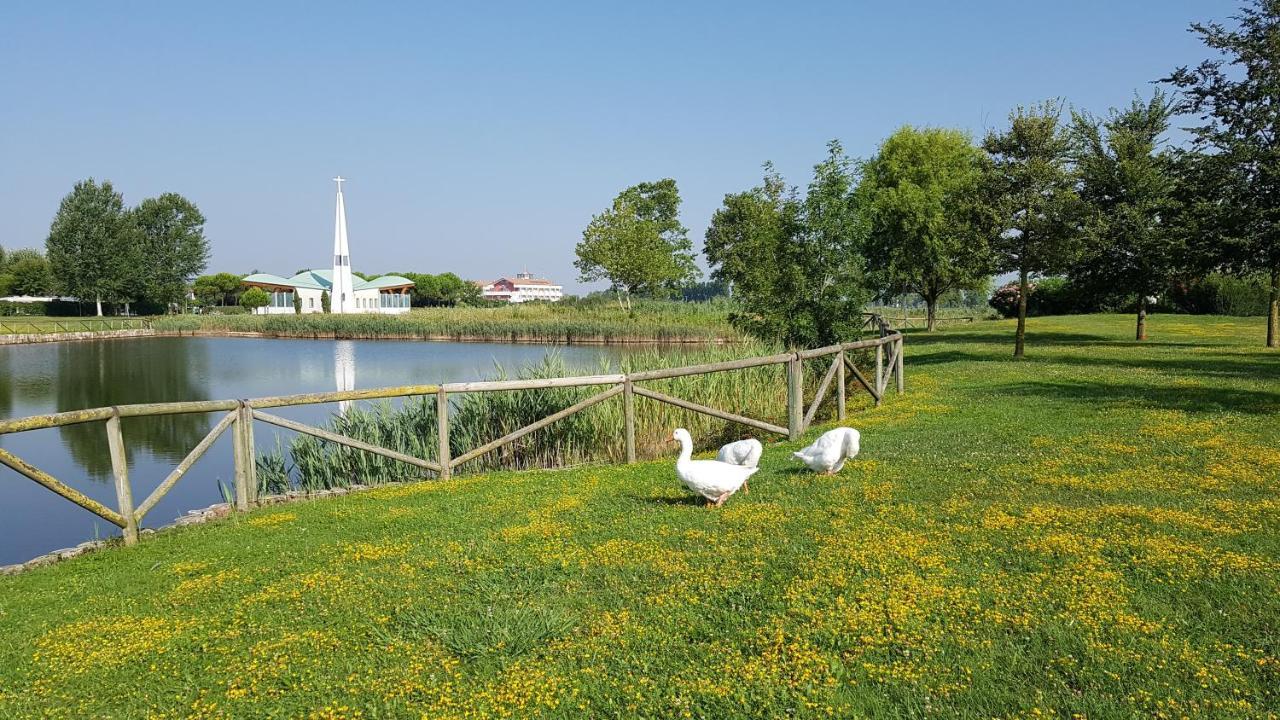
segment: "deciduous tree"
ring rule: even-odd
[[[1135,100],[1126,110],[1113,109],[1103,121],[1084,113],[1074,113],[1070,132],[1075,146],[1075,164],[1081,180],[1080,193],[1086,208],[1081,256],[1071,272],[1072,277],[1095,287],[1121,288],[1137,295],[1136,339],[1145,341],[1148,298],[1165,289],[1179,268],[1183,254],[1183,234],[1169,225],[1177,215],[1175,162],[1162,148],[1163,137],[1168,129],[1172,105],[1158,90],[1149,101]]]
[[[582,282],[609,281],[621,307],[630,312],[632,295],[669,295],[698,277],[687,229],[679,223],[678,213],[681,202],[675,180],[666,179],[632,186],[619,194],[609,209],[593,217],[576,249],[576,264]]]
[[[962,131],[932,128],[918,129],[906,126],[889,137],[863,169],[858,195],[869,222],[867,257],[871,280],[882,296],[918,293],[927,306],[927,330],[935,330],[938,301],[949,291],[976,287],[986,282],[993,266],[989,244],[994,227],[990,206],[982,200],[988,160]]]
[[[803,199],[766,163],[763,184],[750,190],[725,196],[724,206],[716,212],[705,235],[705,253],[713,268],[713,278],[730,285],[740,307],[731,317],[734,323],[753,335],[795,347],[824,345],[857,335],[861,326],[861,311],[870,294],[865,283],[863,249],[867,232],[855,205],[853,165],[837,141],[830,142],[826,159],[815,167],[814,177]]]
[[[71,193],[64,197],[52,223],[46,245],[46,253],[55,282],[62,293],[95,302],[98,316],[102,316],[102,301],[124,300],[131,269],[137,266],[137,234],[125,210],[122,197],[107,180],[99,184],[91,178],[77,184]]]
[[[1191,24],[1191,30],[1217,55],[1195,67],[1180,67],[1163,81],[1183,91],[1177,111],[1196,116],[1201,123],[1192,129],[1194,147],[1209,157],[1198,166],[1211,181],[1201,187],[1214,196],[1198,204],[1203,211],[1212,213],[1224,241],[1220,258],[1222,266],[1242,272],[1264,271],[1270,279],[1267,347],[1280,347],[1280,51],[1280,3],[1276,0],[1249,0],[1236,17],[1237,27],[1231,29],[1217,22]]]
[[[184,197],[175,193],[165,193],[158,197],[146,199],[131,211],[133,223],[139,231],[142,264],[135,271],[140,277],[147,298],[168,308],[181,303],[191,279],[206,268],[210,245],[202,232],[205,219],[196,206]]]
[[[1079,237],[1080,200],[1076,190],[1076,178],[1070,165],[1071,144],[1061,120],[1062,103],[1053,100],[1028,108],[1020,107],[1010,114],[1008,130],[988,133],[982,144],[993,162],[988,185],[989,198],[994,208],[997,225],[992,241],[998,271],[1017,271],[1020,291],[1014,357],[1024,357],[1027,297],[1030,291],[1029,282],[1032,275],[1061,271],[1071,264]]]
[[[252,312],[258,308],[265,307],[271,303],[271,297],[266,291],[258,287],[250,287],[240,294],[239,304]]]

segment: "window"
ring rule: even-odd
[[[309,304],[308,306],[310,309],[314,309],[315,305],[315,298],[313,297],[308,300]]]

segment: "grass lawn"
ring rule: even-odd
[[[265,509],[214,525],[163,533],[130,550],[114,549],[0,581],[0,717],[922,717],[1277,717],[1280,694],[1280,353],[1263,350],[1264,320],[1153,316],[1148,344],[1131,342],[1132,317],[1032,318],[1027,362],[1012,362],[1012,324],[994,321],[908,337],[907,394],[850,417],[863,434],[863,454],[837,477],[816,477],[788,460],[792,445],[769,446],[749,492],[715,512],[693,504],[677,485],[670,462],[465,477]]]
[[[66,317],[28,316],[2,316],[0,320],[0,334],[40,334],[60,332],[76,332],[146,328],[149,324],[152,318],[107,316],[103,317],[91,316]]]

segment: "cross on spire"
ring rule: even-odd
[[[341,185],[346,179],[339,175],[332,179],[337,183],[337,187],[339,194],[341,191]]]

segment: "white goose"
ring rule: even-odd
[[[721,447],[717,456],[718,461],[746,467],[757,467],[763,450],[762,445],[757,439],[750,438],[726,444]],[[744,494],[749,494],[749,483],[744,481],[742,489]]]
[[[812,470],[830,475],[840,471],[846,460],[854,457],[860,452],[860,433],[852,428],[841,427],[829,431],[820,436],[812,445],[800,451],[794,452],[793,456],[800,460]]]
[[[745,467],[715,460],[701,460],[695,461],[691,459],[693,445],[690,433],[685,428],[678,428],[673,432],[672,441],[681,442],[681,453],[676,463],[676,474],[687,489],[706,498],[709,507],[719,507],[733,494],[739,490],[751,475],[758,471],[758,467]]]

